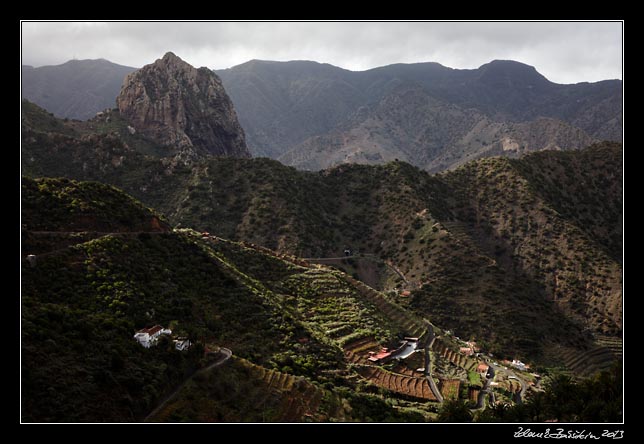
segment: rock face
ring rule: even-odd
[[[196,69],[169,51],[164,57],[128,75],[125,79],[116,103],[121,114],[127,118],[136,131],[164,145],[175,147],[180,153],[205,154],[233,157],[250,157],[245,140],[244,132],[238,121],[233,105],[225,91],[219,78],[214,72],[204,67]]]

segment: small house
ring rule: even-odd
[[[170,335],[172,331],[163,327],[159,325],[154,326],[149,328],[145,328],[140,330],[135,333],[134,337],[144,348],[149,348],[157,343],[158,339],[161,335]]]
[[[484,363],[480,363],[477,367],[476,372],[484,376],[487,375],[489,369],[489,365],[488,365]]]
[[[371,354],[371,352],[368,358],[369,361],[376,363],[384,362],[386,360],[391,356],[392,352],[390,352],[388,348],[382,348],[380,352]]]
[[[467,356],[471,356],[474,354],[474,350],[470,347],[460,347],[459,352],[460,350],[460,353],[465,355]]]

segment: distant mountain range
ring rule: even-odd
[[[600,140],[622,141],[622,82],[618,80],[562,85],[550,82],[532,67],[518,62],[497,60],[471,70],[451,69],[436,63],[396,64],[359,72],[348,71],[331,65],[307,61],[277,62],[254,60],[229,69],[216,71],[233,103],[246,137],[249,150],[255,156],[266,156],[301,169],[317,170],[342,163],[378,164],[397,159],[406,161],[429,171],[438,171],[455,167],[473,159],[495,155],[518,157],[528,152],[546,149],[577,149]],[[135,70],[102,60],[71,61],[59,66],[35,68],[23,66],[23,96],[61,117],[88,118],[105,108],[113,107],[125,75]]]
[[[22,65],[22,97],[36,103],[59,117],[83,120],[91,118],[98,112],[115,106],[115,100],[119,92],[125,76],[138,68],[119,65],[103,59],[96,60],[71,60],[61,65],[37,67]]]
[[[397,64],[359,72],[348,71],[329,65],[306,61],[276,62],[254,60],[230,69],[217,71],[234,103],[247,136],[250,149],[255,155],[265,155],[300,168],[316,170],[344,162],[381,163],[397,158],[431,171],[442,170],[476,158],[499,154],[516,157],[526,152],[547,149],[577,149],[594,140],[621,140],[621,80],[612,80],[589,84],[561,85],[550,82],[532,67],[518,62],[497,60],[472,70],[451,69],[436,63]]]

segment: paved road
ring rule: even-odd
[[[437,386],[432,376],[431,371],[430,349],[435,339],[433,327],[428,321],[427,323],[427,330],[428,338],[427,343],[425,347],[425,376],[429,384],[432,391],[438,402],[442,403],[444,399]]]
[[[494,368],[491,365],[489,372],[492,374],[487,378],[485,383],[479,394],[477,401],[476,407],[471,410],[485,409],[485,395],[487,394],[491,397],[493,403],[494,397],[493,391],[489,390],[489,386],[496,376]]]
[[[302,258],[303,260],[310,261],[320,261],[339,260],[357,258],[366,258],[363,256],[356,255],[352,255],[350,256],[330,257],[326,257],[306,258]]]
[[[515,402],[520,405],[525,397],[525,393],[528,387],[524,380],[516,375],[513,371],[509,369],[503,368],[504,372],[513,377],[521,384],[521,391],[515,395]],[[494,364],[491,362],[487,362],[487,363],[494,372],[503,367]]]
[[[521,404],[522,403],[525,396],[525,393],[527,389],[527,385],[524,381],[524,380],[520,378],[513,373],[514,372],[509,372],[510,375],[516,377],[519,382],[521,385],[521,390],[517,396],[516,395],[516,400],[517,404]]]
[[[195,372],[185,380],[171,393],[149,414],[145,418],[143,422],[147,422],[150,418],[155,416],[180,390],[184,388],[187,383],[193,378],[198,375],[207,372],[216,367],[220,366],[230,359],[232,355],[232,351],[230,349],[222,347],[219,352],[222,356],[217,360],[208,366]]]

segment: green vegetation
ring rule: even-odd
[[[21,101],[22,124],[23,128],[36,129],[41,132],[51,132],[69,135],[74,135],[75,131],[67,125],[65,125],[61,119],[54,117],[53,113],[50,113],[31,102],[25,99]]]
[[[131,231],[169,231],[169,226],[163,217],[143,205],[119,189],[99,183],[81,182],[62,178],[58,179],[36,179],[22,178],[22,214],[23,224],[33,231],[99,231],[108,232]]]
[[[310,383],[306,379],[268,370],[242,359],[233,357],[232,362],[195,377],[179,395],[148,421],[155,422],[291,422],[345,420],[345,414],[341,398]]]
[[[597,373],[590,378],[577,381],[566,375],[560,374],[550,379],[545,386],[545,391],[533,394],[526,402],[512,407],[500,405],[485,410],[478,415],[477,421],[486,422],[542,422],[548,420],[555,420],[559,422],[584,422],[589,423],[622,422],[623,390],[622,367],[620,363],[616,363],[610,370]]]
[[[143,419],[161,399],[195,370],[205,365],[204,345],[215,344],[233,349],[236,357],[233,363],[192,379],[173,402],[160,414],[164,421],[217,420],[271,421],[391,419],[424,420],[418,413],[400,411],[375,398],[342,391],[342,387],[352,393],[356,374],[348,369],[340,346],[355,338],[376,337],[384,343],[394,339],[403,326],[388,318],[340,273],[329,268],[300,265],[296,259],[276,257],[274,253],[217,238],[206,238],[193,230],[141,231],[137,222],[153,215],[144,206],[109,186],[56,179],[25,180],[23,233],[33,235],[29,227],[54,233],[67,244],[47,249],[33,266],[23,263],[22,309],[23,421],[134,421]],[[157,324],[171,326],[175,334],[189,337],[195,345],[186,352],[178,352],[166,336],[157,346],[145,350],[132,337],[137,329]],[[98,231],[109,212],[99,212],[111,204],[115,215],[129,214],[131,225],[118,225],[121,231],[109,235]],[[80,238],[77,233],[57,230],[81,226],[85,230]],[[345,412],[345,402],[356,408],[354,413]],[[93,220],[85,217],[90,209],[97,209]],[[44,247],[53,238],[38,239]],[[313,381],[324,385],[325,390],[313,385]],[[225,389],[227,396],[214,396]]]
[[[438,422],[446,422],[463,423],[472,422],[473,417],[468,402],[457,400],[446,400],[440,408],[438,415]]]
[[[481,375],[479,373],[472,371],[468,371],[468,381],[471,387],[480,388],[482,388],[483,384],[481,379]]]
[[[317,173],[301,172],[267,159],[203,158],[185,162],[137,146],[110,125],[122,125],[116,116],[113,122],[93,122],[94,127],[50,122],[49,115],[24,126],[22,166],[26,176],[60,176],[111,183],[164,214],[174,227],[188,227],[300,257],[341,257],[345,248],[377,256],[382,267],[347,266],[346,270],[384,290],[412,290],[411,297],[392,296],[400,306],[464,337],[473,338],[500,357],[524,356],[526,360],[547,366],[562,365],[566,349],[589,350],[593,343],[592,333],[617,338],[621,333],[621,167],[621,146],[613,143],[599,144],[580,151],[539,153],[516,160],[491,158],[475,161],[455,170],[432,176],[401,161],[377,166],[343,165]],[[262,273],[260,264],[242,272],[256,281],[270,281],[269,274],[278,273],[269,287],[275,296],[294,289],[282,282],[292,273],[268,262],[268,272]],[[350,311],[352,302],[339,298],[329,310],[329,321],[340,306]],[[286,298],[280,303],[283,308],[297,313],[298,305]],[[383,334],[368,325],[365,329],[382,339]],[[239,262],[228,256],[227,260],[239,270]],[[354,329],[355,321],[343,328]]]

